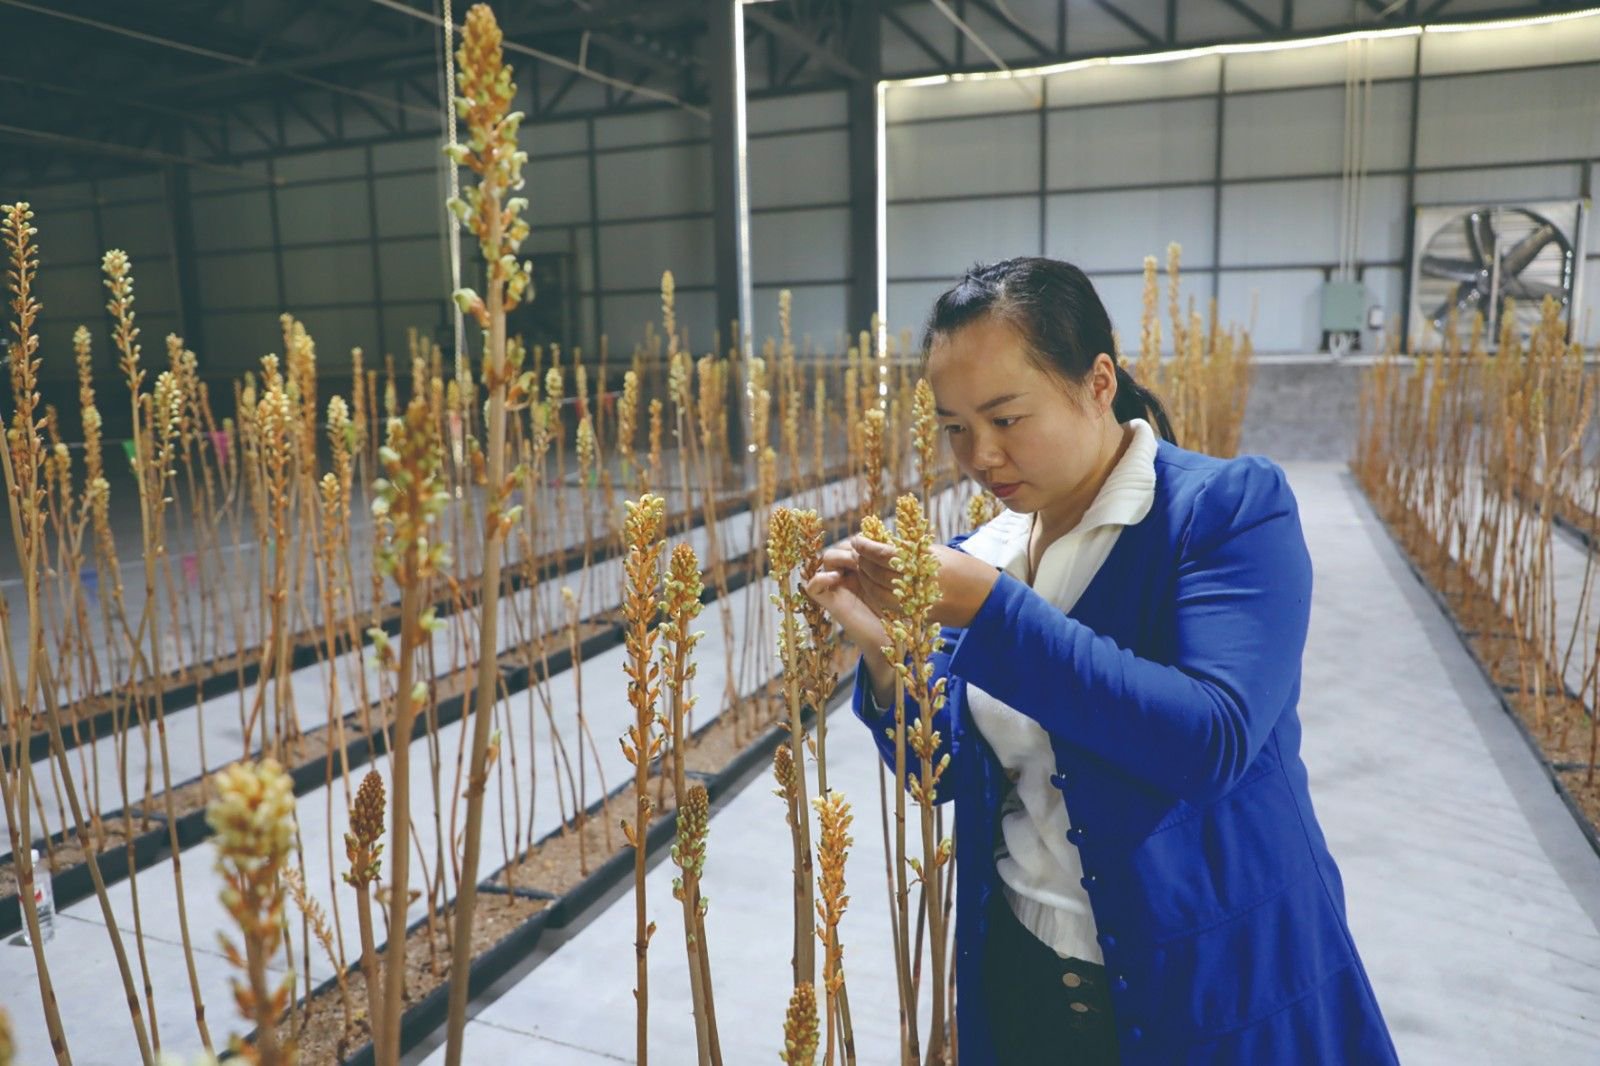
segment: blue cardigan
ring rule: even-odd
[[[938,800],[955,800],[957,1021],[961,1066],[990,1066],[994,1060],[980,980],[990,897],[999,889],[993,853],[1005,776],[992,750],[966,715],[964,684],[974,684],[1038,722],[1051,736],[1058,772],[1052,779],[1068,806],[1111,986],[1123,1063],[1298,1066],[1396,1063],[1396,1053],[1347,926],[1341,879],[1312,810],[1296,711],[1313,576],[1294,497],[1280,468],[1258,455],[1223,461],[1161,441],[1157,445],[1155,503],[1141,523],[1123,528],[1108,558],[1068,614],[1004,572],[967,629],[943,629],[934,674],[947,677],[947,700],[936,724],[950,759]],[[854,705],[892,767],[893,746],[870,706],[865,671],[858,665]]]

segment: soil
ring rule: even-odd
[[[1556,775],[1568,789],[1593,830],[1600,829],[1600,774],[1594,786],[1586,783],[1591,730],[1595,725],[1582,701],[1566,694],[1560,681],[1559,662],[1546,668],[1543,698],[1526,689],[1519,664],[1517,642],[1510,636],[1512,625],[1487,589],[1469,578],[1457,561],[1434,554],[1426,563],[1418,559],[1401,530],[1416,519],[1412,515],[1387,513],[1370,494],[1375,510],[1394,533],[1396,542],[1433,588],[1440,591],[1473,656],[1482,663],[1523,726],[1535,740],[1545,761],[1556,766],[1582,764],[1585,768],[1575,772],[1561,771]],[[1487,623],[1492,629],[1478,629]]]
[[[1563,784],[1577,805],[1584,813],[1591,825],[1600,826],[1600,770],[1591,777],[1588,769],[1562,771],[1559,776]]]
[[[582,880],[615,854],[630,851],[617,824],[620,818],[633,818],[634,802],[631,787],[623,787],[609,799],[609,816],[603,811],[587,819],[582,835],[571,826],[551,836],[515,861],[495,879],[495,883],[562,896],[580,884]],[[764,688],[764,705],[758,711],[749,697],[737,711],[723,714],[700,733],[686,753],[685,770],[712,775],[725,767],[749,744],[773,725],[782,702],[781,683],[775,679]],[[358,1020],[347,1028],[337,988],[316,997],[309,1006],[309,1019],[300,1030],[302,1062],[338,1061],[368,1040],[358,975],[349,982]],[[528,910],[506,905],[509,896],[481,892],[474,916],[474,955],[509,935],[518,923],[545,905],[545,901],[517,899]],[[448,979],[448,944],[442,931],[435,938],[441,962],[437,970],[427,966],[424,956],[429,940],[425,934],[414,934],[407,946],[407,1003],[413,1003]],[[652,825],[672,816],[674,802],[670,786],[662,790],[659,776],[652,773],[650,795],[659,798]]]
[[[330,748],[337,748],[331,728],[325,726],[303,734],[289,745],[289,761],[293,768],[325,763]],[[174,814],[179,818],[204,807],[210,798],[207,779],[201,778],[173,789]],[[62,871],[85,861],[82,848],[78,845],[75,832],[69,832],[66,843],[53,845],[48,851],[51,870]],[[475,680],[475,669],[469,668],[455,672],[437,683],[434,690],[437,700],[464,693]],[[122,820],[120,816],[102,821],[106,843],[97,849],[102,856],[124,845],[127,840],[122,832]],[[598,633],[611,629],[615,621],[615,612],[602,612],[597,618],[579,625],[579,640],[583,641]],[[16,895],[15,872],[9,856],[0,866],[0,900]],[[160,820],[145,821],[138,813],[146,807],[141,793],[133,798],[135,836],[162,827]],[[344,721],[345,743],[352,743],[365,736],[358,715],[350,715]],[[569,637],[562,631],[547,640],[544,651],[553,654],[569,647]],[[154,815],[164,818],[166,814],[165,790],[153,792],[148,810]],[[528,661],[528,652],[519,650],[501,656],[502,665],[513,666]],[[540,650],[536,648],[532,654],[536,658]]]
[[[366,984],[356,957],[351,956],[352,969],[345,982],[355,1018],[347,1026],[341,994],[337,986],[294,1009],[277,1028],[280,1040],[294,1039],[299,1051],[299,1061],[307,1064],[340,1062],[372,1039],[368,1020]],[[449,980],[450,936],[455,920],[453,908],[447,908],[407,937],[404,1006],[408,1008]],[[550,905],[548,901],[480,892],[473,916],[473,951],[474,957],[510,934],[524,922]],[[377,936],[382,937],[382,918],[375,913]]]

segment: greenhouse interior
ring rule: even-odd
[[[1592,1066],[1600,1061],[1600,237],[1600,6],[1529,0],[0,0],[1,431],[0,653],[0,1066],[157,1064],[1048,1066]]]

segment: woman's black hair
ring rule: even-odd
[[[1109,315],[1086,274],[1073,264],[1042,257],[1020,257],[970,268],[962,279],[938,298],[925,326],[922,355],[925,360],[935,340],[989,315],[993,315],[1012,325],[1043,368],[1074,385],[1085,381],[1099,352],[1118,360]],[[1146,418],[1164,439],[1177,443],[1167,413],[1157,397],[1141,385],[1118,362],[1116,370],[1117,391],[1112,410],[1119,424],[1135,418]]]

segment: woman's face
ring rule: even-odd
[[[1108,355],[1099,354],[1087,384],[1077,391],[1033,363],[1019,334],[1001,318],[986,316],[933,341],[925,371],[934,392],[939,421],[961,470],[991,491],[1012,511],[1068,514],[1092,501],[1116,419],[1110,413],[1116,389],[1115,367]]]

